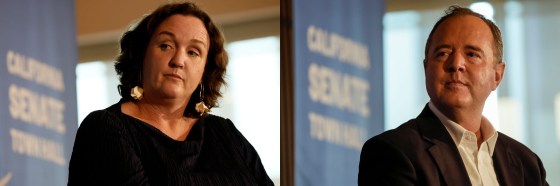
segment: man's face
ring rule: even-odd
[[[433,34],[424,65],[426,81],[426,88],[432,102],[440,109],[446,110],[455,109],[482,110],[485,101],[491,91],[495,90],[501,81],[505,65],[504,63],[496,63],[494,56],[494,43],[493,36],[489,27],[486,23],[479,18],[469,15],[461,15],[448,18],[437,27]]]

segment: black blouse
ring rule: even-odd
[[[257,153],[252,146],[236,128],[230,120],[214,115],[199,119],[193,127],[185,141],[177,141],[169,137],[153,126],[121,112],[121,103],[119,102],[106,109],[93,112],[86,117],[78,129],[72,154],[69,165],[69,176],[68,185],[229,185],[273,185],[265,170]]]

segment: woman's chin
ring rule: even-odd
[[[185,91],[177,90],[163,90],[158,94],[161,99],[176,99],[185,98],[187,97],[184,92]]]

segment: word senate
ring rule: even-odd
[[[333,107],[351,112],[368,119],[370,113],[370,108],[368,103],[370,92],[370,85],[368,81],[355,75],[344,73],[330,67],[311,62],[308,68],[308,74],[309,86],[308,91],[310,99],[314,102],[318,102],[324,105]],[[349,64],[366,73],[369,69],[370,65],[368,49],[365,45],[339,35],[311,25],[307,30],[307,45],[309,50],[329,58]]]
[[[6,63],[9,74],[27,81],[27,83],[10,83],[8,90],[9,103],[8,105],[11,118],[26,124],[32,125],[54,132],[60,137],[66,134],[66,126],[64,122],[65,104],[62,100],[39,93],[26,86],[30,82],[40,85],[61,93],[65,90],[62,70],[33,58],[9,50],[6,55]],[[36,134],[14,128],[10,128],[10,132],[12,152],[36,158],[56,164],[60,166],[65,166],[66,162],[64,155],[64,145],[57,140],[46,138]],[[53,91],[44,91],[48,93]]]
[[[308,91],[310,99],[314,102],[318,102],[327,106],[331,106],[342,110],[346,110],[352,113],[358,114],[360,117],[368,118],[370,114],[370,108],[368,104],[370,88],[369,82],[358,77],[346,74],[340,73],[328,67],[319,65],[315,63],[311,63],[308,69],[309,83]]]
[[[9,110],[10,116],[14,119],[41,127],[55,132],[59,134],[64,134],[66,131],[66,127],[64,123],[64,115],[65,107],[64,102],[52,97],[42,95],[26,88],[11,84],[9,87]]]

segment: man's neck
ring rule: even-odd
[[[467,130],[477,134],[477,138],[481,134],[480,130],[481,126],[482,114],[482,108],[459,108],[447,107],[434,103],[434,106],[443,114],[448,118],[453,121],[457,123]]]

